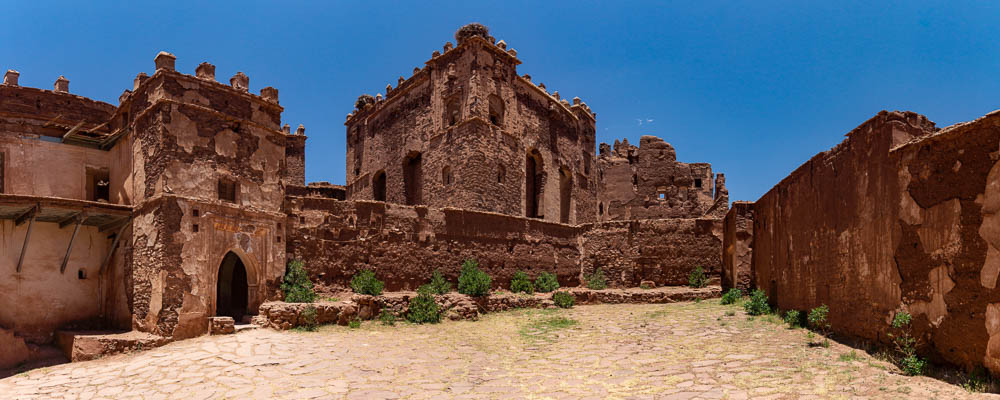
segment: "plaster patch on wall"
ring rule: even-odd
[[[179,110],[179,106],[174,105],[171,109],[170,122],[168,129],[173,132],[198,132],[196,123]],[[183,148],[185,152],[192,153],[195,146],[206,146],[208,142],[208,138],[202,138],[195,135],[175,135],[178,145]]]
[[[909,307],[914,315],[925,314],[934,326],[938,327],[948,313],[944,296],[954,288],[955,284],[948,274],[948,268],[942,265],[931,270],[928,274],[928,278],[931,285],[932,291],[931,302],[919,301],[912,303]]]
[[[1000,303],[993,303],[987,305],[985,316],[985,325],[989,338],[986,351],[983,360],[984,366],[993,371],[1000,369]]]
[[[983,287],[992,289],[996,287],[996,283],[1000,269],[1000,252],[998,248],[1000,244],[1000,216],[998,212],[1000,208],[1000,161],[991,168],[988,176],[983,196],[976,200],[981,200],[983,220],[978,233],[988,244],[987,255],[981,270],[980,282]]]
[[[921,242],[926,252],[932,255],[939,255],[954,256],[960,250],[961,244],[960,230],[961,204],[958,198],[954,198],[922,211],[922,224],[917,230]]]

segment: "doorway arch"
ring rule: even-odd
[[[216,316],[230,316],[238,323],[242,322],[243,317],[250,314],[248,311],[250,298],[250,292],[247,268],[242,259],[235,253],[230,251],[225,256],[220,264],[217,276],[216,295]]]

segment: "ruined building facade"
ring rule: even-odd
[[[688,272],[700,265],[716,280],[721,271],[722,217],[728,205],[722,174],[713,176],[710,165],[677,163],[673,148],[661,140],[644,136],[638,149],[623,143],[595,158],[595,113],[579,99],[565,100],[518,72],[516,52],[484,32],[459,36],[408,77],[386,87],[384,96],[362,97],[346,120],[347,184],[343,187],[322,183],[305,185],[305,127],[294,130],[282,122],[277,89],[267,87],[250,94],[249,77],[241,72],[220,84],[212,64],[203,63],[190,75],[175,71],[173,54],[158,53],[151,76],[141,72],[116,106],[70,94],[67,79],[60,77],[51,91],[19,86],[16,71],[8,71],[0,91],[0,351],[0,367],[14,365],[75,330],[131,330],[172,340],[204,334],[213,315],[248,321],[263,301],[281,299],[280,282],[290,260],[301,259],[320,290],[344,288],[357,270],[373,269],[390,290],[415,289],[436,269],[455,281],[462,261],[474,257],[502,288],[518,270],[555,273],[562,286],[580,286],[583,276],[602,268],[612,286],[685,284]]]

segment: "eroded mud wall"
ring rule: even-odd
[[[581,265],[583,274],[590,274],[600,266],[609,280],[609,285],[615,287],[637,287],[643,281],[652,281],[657,285],[688,285],[690,273],[700,265],[716,285],[721,269],[722,231],[722,221],[715,219],[698,219],[672,218],[666,219],[604,222],[586,225],[581,237],[582,254]]]
[[[753,202],[735,201],[724,218],[723,266],[721,276],[722,286],[724,290],[735,288],[747,293],[752,285],[751,267],[753,246]]]
[[[995,373],[1000,372],[1000,306],[995,286],[999,265],[995,243],[1000,243],[1000,223],[993,218],[1000,203],[993,192],[999,186],[1000,114],[994,113],[975,121],[938,130],[926,119],[914,113],[883,112],[850,133],[842,144],[813,158],[761,198],[755,205],[753,268],[755,281],[783,309],[807,309],[824,303],[830,306],[831,322],[835,331],[875,341],[887,341],[886,331],[896,310],[905,309],[914,315],[914,326],[924,344],[924,351],[935,359],[968,367],[985,365]]]
[[[717,277],[721,266],[722,220],[700,219],[675,219],[601,223],[576,226],[553,223],[528,218],[465,210],[402,206],[389,203],[289,196],[285,207],[289,213],[287,253],[289,258],[303,260],[312,277],[322,285],[331,288],[346,288],[354,273],[366,268],[374,269],[390,290],[414,289],[427,281],[436,268],[452,281],[456,281],[464,259],[473,258],[494,278],[494,287],[507,288],[514,271],[523,270],[533,277],[542,271],[555,272],[562,286],[579,286],[582,268],[588,273],[599,266],[604,270],[612,287],[636,287],[643,280],[653,280],[659,285],[687,284],[688,275],[695,266],[702,265],[710,276]]]

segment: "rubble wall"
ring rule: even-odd
[[[767,290],[770,297],[781,309],[807,309],[826,303],[830,308],[830,320],[835,332],[886,343],[889,324],[897,310],[906,309],[914,316],[914,328],[924,345],[922,351],[933,359],[972,368],[981,364],[1000,374],[1000,295],[994,290],[1000,263],[996,243],[1000,243],[1000,223],[994,219],[999,197],[1000,113],[995,112],[977,120],[938,130],[925,118],[914,113],[882,112],[847,135],[848,139],[833,149],[814,157],[755,203],[753,269],[756,285]]]

